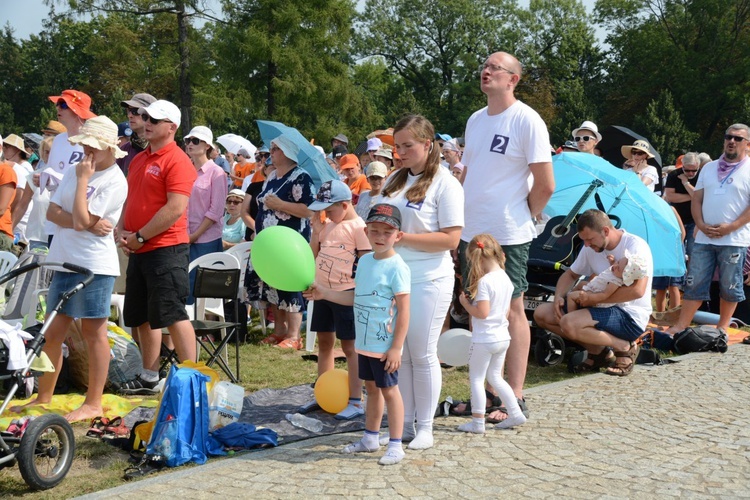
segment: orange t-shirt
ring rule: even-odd
[[[353,194],[358,195],[362,192],[371,189],[371,187],[365,175],[361,175],[349,185],[349,178],[346,182]]]
[[[0,215],[0,231],[12,238],[14,237],[12,229],[12,217],[10,208],[17,192],[17,176],[11,165],[6,162],[0,162],[0,186],[8,184],[12,184],[14,189],[8,206],[4,207],[5,211],[1,217]]]
[[[160,208],[167,204],[167,193],[175,193],[190,196],[197,173],[190,159],[175,142],[172,142],[153,154],[150,147],[135,156],[130,165],[127,179],[128,185],[128,195],[124,215],[124,229],[133,232],[138,231],[150,221]],[[156,249],[189,242],[187,216],[187,209],[176,222],[164,232],[150,238],[136,253],[142,253]]]
[[[241,188],[243,183],[243,179],[251,172],[254,165],[252,162],[247,162],[243,165],[238,162],[235,166],[234,176],[241,178],[239,180],[235,180],[233,184],[236,188]]]
[[[260,168],[253,173],[253,176],[251,180],[251,183],[265,181],[266,179],[265,175],[263,174],[263,170],[264,169]]]

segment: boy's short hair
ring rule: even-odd
[[[381,203],[382,204],[377,204],[372,207],[368,215],[366,222],[367,224],[377,222],[386,224],[398,230],[401,230],[401,217],[400,210],[396,207],[392,205]]]

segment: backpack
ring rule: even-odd
[[[674,342],[673,349],[677,354],[684,354],[694,352],[705,352],[710,351],[723,353],[727,351],[728,345],[728,337],[726,333],[716,327],[704,325],[693,327],[689,327],[673,335]]]

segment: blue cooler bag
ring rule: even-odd
[[[168,376],[158,412],[158,417],[145,453],[155,460],[163,460],[168,467],[176,467],[188,462],[205,463],[207,459],[207,444],[209,422],[208,401],[206,385],[210,378],[196,370],[189,368],[178,368],[173,365]]]

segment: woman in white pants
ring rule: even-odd
[[[391,175],[382,195],[382,202],[397,206],[401,212],[403,237],[396,249],[411,269],[412,283],[410,322],[399,372],[399,386],[404,402],[405,416],[404,441],[410,440],[409,449],[426,449],[433,446],[432,424],[442,385],[442,376],[437,354],[437,342],[451,301],[455,269],[449,252],[457,247],[464,222],[463,212],[464,200],[462,187],[446,168],[440,166],[440,149],[434,141],[435,133],[433,125],[421,115],[407,115],[393,129],[396,150],[403,162],[403,168]]]

